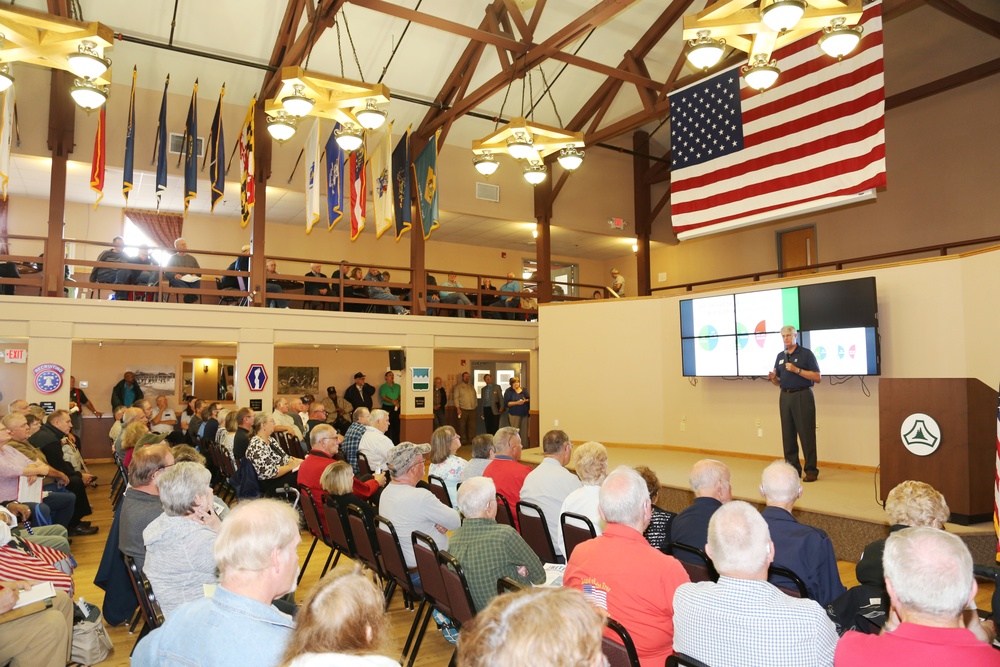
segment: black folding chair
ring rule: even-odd
[[[386,575],[379,556],[379,549],[373,527],[369,519],[357,505],[351,504],[347,506],[347,517],[356,552],[356,559],[359,560],[377,576],[383,587],[383,592],[387,606],[396,588],[396,583],[394,579]]]
[[[691,657],[681,653],[675,653],[667,658],[666,667],[709,667],[709,665]]]
[[[452,507],[452,502],[446,485],[444,481],[441,477],[434,475],[428,475],[428,484],[430,489],[442,504],[446,505],[448,507]]]
[[[133,646],[132,651],[142,638],[152,630],[159,628],[164,623],[164,617],[155,598],[152,588],[148,580],[129,555],[123,554],[124,559],[132,586],[138,602],[143,621],[143,626]]]
[[[505,524],[517,529],[513,517],[509,503],[503,495],[496,493],[497,511],[495,519],[498,524]]]
[[[574,548],[581,543],[593,539],[597,536],[596,530],[591,520],[586,516],[574,513],[565,512],[560,516],[561,528],[566,558],[568,560]]]
[[[356,549],[346,516],[346,508],[334,499],[324,494],[322,508],[326,521],[328,533],[332,542],[342,554],[353,560],[357,558]]]
[[[772,564],[768,567],[768,580],[778,588],[791,597],[806,598],[810,597],[805,583],[799,576],[789,569]],[[795,588],[792,588],[786,585],[786,581],[791,581]]]
[[[404,645],[400,663],[405,662],[409,654],[411,666],[419,650],[419,642],[412,643],[426,613],[429,617],[430,611],[427,607],[427,602],[422,590],[413,585],[394,526],[391,521],[379,515],[375,517],[376,534],[386,574],[394,579],[397,585],[404,593],[404,606],[413,610],[413,601],[420,600]]]
[[[305,573],[317,543],[321,542],[330,548],[330,552],[319,578],[325,575],[331,566],[336,567],[340,555],[328,532],[324,527],[310,489],[300,484],[299,489],[303,514],[308,529],[313,536],[313,540],[306,557],[300,569],[298,580],[300,584]]]
[[[520,534],[528,545],[532,548],[543,563],[559,563],[553,544],[552,539],[549,534],[544,514],[540,507],[530,502],[520,501],[517,505],[518,523],[520,527]]]
[[[696,556],[699,562],[695,563],[689,562],[681,559],[677,559],[686,570],[692,582],[711,581],[718,581],[718,574],[712,562],[702,550],[692,546],[677,542],[672,542],[670,546],[670,553],[676,555],[677,552],[683,552]]]
[[[609,617],[605,620],[607,628],[616,635],[617,639],[609,638],[606,634],[602,636],[602,651],[607,659],[609,667],[641,667],[634,643],[626,629],[618,622]]]

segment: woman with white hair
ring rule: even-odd
[[[181,605],[204,597],[203,585],[216,583],[216,565],[213,549],[221,522],[214,511],[210,472],[203,466],[193,462],[182,462],[171,466],[158,478],[157,484],[164,513],[151,522],[142,533],[147,552],[143,570],[148,577],[165,618]]]
[[[602,534],[603,524],[598,508],[600,488],[607,476],[608,461],[607,450],[601,443],[589,441],[574,449],[572,466],[584,486],[570,493],[564,500],[559,515],[567,512],[581,515],[590,519],[598,536]],[[557,551],[564,554],[562,532],[560,529],[555,537]],[[570,520],[575,526],[580,522]]]
[[[296,472],[303,460],[293,457],[281,450],[276,441],[272,436],[275,424],[270,413],[261,412],[256,414],[252,428],[252,436],[246,452],[246,459],[252,463],[257,474],[261,491],[264,495],[273,496],[276,490],[286,485],[294,488],[298,485]]]

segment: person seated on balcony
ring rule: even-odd
[[[335,296],[339,295],[339,291],[334,295],[330,284],[325,282],[305,282],[304,289],[304,294],[310,296]],[[308,278],[324,278],[328,277],[322,272],[322,266],[317,263],[311,263],[309,272],[304,275]],[[318,305],[321,308],[331,305],[337,306],[337,304],[330,304],[319,302]]]
[[[507,272],[507,281],[499,289],[500,293],[516,293],[522,290],[521,283],[515,279],[515,274],[512,272]],[[520,297],[516,295],[514,296],[505,296],[501,295],[500,297],[489,305],[496,307],[515,308],[520,307]],[[515,313],[499,313],[493,312],[488,314],[489,317],[503,319],[515,319]]]
[[[124,252],[124,241],[122,237],[116,236],[113,240],[113,247],[105,250],[98,256],[96,261],[110,263],[122,263],[130,261]],[[95,266],[92,270],[88,281],[98,283],[116,283],[117,268],[109,267],[99,267]]]
[[[185,238],[177,238],[174,243],[176,253],[169,258],[166,266],[187,269],[200,269],[200,265],[195,257],[187,253],[188,246]],[[201,279],[195,279],[190,281],[182,279],[184,275],[200,275],[188,270],[183,274],[165,271],[165,275],[171,287],[201,289]],[[193,303],[198,300],[198,296],[194,294],[185,294],[184,303]]]
[[[276,261],[270,258],[266,263],[266,273],[267,277],[266,284],[266,292],[271,293],[283,293],[283,288],[274,276],[278,273],[276,267]],[[267,299],[267,307],[274,308],[289,308],[289,301],[284,299]]]
[[[247,276],[221,276],[219,279],[219,289],[231,289],[243,291],[247,291],[249,280]],[[227,268],[227,270],[249,272],[250,254],[250,247],[248,244],[241,247],[241,253]]]
[[[366,297],[366,289],[361,286],[357,286],[350,285],[344,287],[344,298],[362,298]],[[362,281],[364,278],[364,273],[362,267],[355,267],[347,272],[346,280],[357,281]],[[345,304],[345,312],[364,312],[365,308],[365,304],[358,304]]]
[[[373,285],[367,287],[367,296],[372,299],[391,301],[399,301],[398,297],[392,294],[388,288]],[[384,282],[382,275],[377,268],[371,267],[368,273],[364,278],[365,281],[372,282]],[[402,315],[409,314],[409,310],[396,304],[393,308],[396,314]]]
[[[398,287],[391,287],[393,288],[388,288],[390,293],[403,301],[408,301],[410,298],[410,290]],[[392,282],[390,271],[381,271],[382,280],[385,282]]]
[[[156,284],[158,273],[154,270],[131,269],[123,268],[116,271],[114,283],[121,285],[139,285],[148,286]],[[126,258],[124,262],[129,264],[154,265],[153,261],[149,255],[149,247],[143,246],[138,248],[138,255],[133,258]],[[116,300],[133,300],[142,293],[120,290],[115,293]]]
[[[441,303],[466,305],[472,306],[472,303],[465,293],[440,290],[439,295]],[[462,288],[462,286],[457,279],[457,274],[449,272],[447,281],[440,283],[442,287]],[[468,316],[466,310],[460,309],[457,314],[463,318]]]

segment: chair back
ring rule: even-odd
[[[165,620],[153,593],[152,588],[148,580],[129,555],[123,554],[124,561],[126,565],[133,590],[139,603],[140,610],[147,628],[153,630],[161,626]]]
[[[356,559],[361,561],[365,565],[381,576],[384,574],[378,556],[378,548],[374,540],[369,519],[357,505],[351,504],[347,506],[348,523],[356,551]]]
[[[565,512],[560,516],[562,534],[564,542],[565,555],[568,560],[574,548],[581,543],[594,538],[597,536],[596,530],[590,518],[576,513]]]
[[[460,627],[471,623],[477,612],[468,583],[461,565],[455,557],[446,551],[438,551],[438,559],[440,572],[448,597],[452,613],[450,617]]]
[[[280,432],[275,432],[271,435],[284,453],[290,456],[298,456],[297,452],[292,450],[290,445],[289,434],[285,430]]]
[[[396,581],[397,585],[413,597],[418,598],[423,594],[412,585],[396,531],[392,522],[378,514],[375,518],[375,531],[386,574]]]
[[[556,554],[543,512],[539,506],[524,500],[517,503],[517,513],[521,536],[532,549],[543,563],[554,563],[558,562]]]
[[[666,667],[709,667],[709,665],[687,655],[680,653],[675,653],[667,658]]]
[[[807,586],[799,576],[789,569],[772,564],[768,567],[768,580],[778,588],[791,597],[804,598],[809,598]],[[787,585],[788,580],[792,582],[794,588]]]
[[[324,494],[322,510],[324,514],[331,541],[339,550],[350,558],[355,559],[357,555],[352,535],[349,531],[344,509],[337,500]]]
[[[315,538],[329,545],[330,541],[327,531],[324,528],[321,520],[312,494],[310,488],[304,485],[299,485],[302,511],[308,529]]]
[[[495,519],[498,524],[505,524],[517,529],[514,521],[509,502],[507,500],[503,495],[496,493],[497,511]]]
[[[357,457],[359,476],[360,477],[370,476],[374,474],[372,469],[365,454],[358,452]]]
[[[437,497],[440,502],[448,507],[453,505],[444,480],[440,477],[435,475],[428,475],[428,481],[429,487],[432,492]]]
[[[444,583],[438,563],[438,549],[433,539],[429,536],[419,531],[414,531],[411,536],[414,554],[423,592],[428,601],[447,617],[453,618],[447,589]]]
[[[506,593],[522,591],[529,587],[509,577],[503,577],[497,580],[497,594],[501,595]]]
[[[676,555],[677,552],[683,552],[695,556],[699,562],[695,563],[689,562],[681,559],[677,559],[686,570],[692,582],[711,581],[718,581],[718,574],[715,569],[713,564],[706,554],[701,549],[677,542],[672,542],[670,546],[672,554]]]
[[[607,659],[609,667],[641,667],[634,643],[626,629],[618,622],[608,616],[606,620],[606,626],[610,632],[614,634],[617,639],[612,639],[606,632],[602,637],[602,651]]]

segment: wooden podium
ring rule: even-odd
[[[965,525],[992,520],[997,430],[998,392],[977,379],[967,378],[912,379],[882,378],[879,387],[881,498],[883,502],[890,490],[901,482],[910,479],[928,483],[943,494],[952,513],[951,522]],[[904,446],[900,432],[904,420],[913,413],[923,413],[933,418],[940,428],[940,445],[928,456],[916,456]]]

